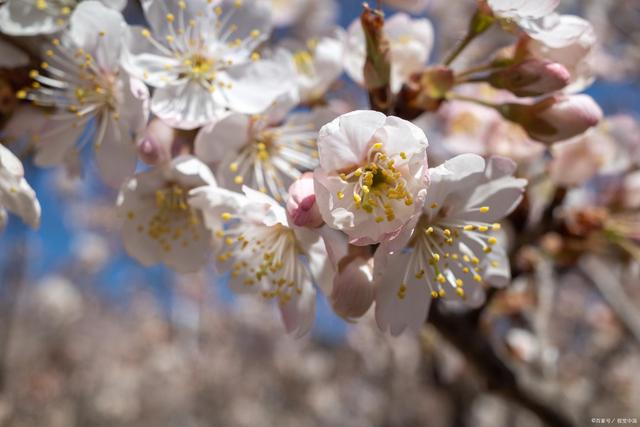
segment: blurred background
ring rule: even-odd
[[[143,268],[123,251],[113,207],[116,194],[100,184],[91,155],[83,178],[71,178],[61,169],[43,170],[26,163],[27,179],[35,189],[43,209],[41,228],[33,232],[13,217],[0,239],[0,426],[285,426],[454,426],[495,427],[543,425],[535,415],[486,390],[486,382],[447,341],[428,325],[419,336],[407,334],[393,340],[379,332],[370,314],[354,325],[334,316],[323,297],[319,297],[319,313],[312,335],[297,341],[285,335],[277,311],[259,299],[234,297],[226,287],[226,280],[211,269],[183,277],[163,267]],[[640,419],[640,325],[621,318],[615,305],[587,274],[569,269],[560,271],[542,266],[531,274],[523,274],[484,311],[482,324],[499,353],[523,380],[531,376],[554,383],[588,426],[593,418]],[[595,63],[599,79],[587,90],[609,115],[622,114],[637,117],[640,112],[640,1],[636,0],[562,0],[560,10],[585,17],[593,23],[600,41]],[[346,28],[359,14],[362,6],[358,0],[310,1],[293,27],[277,30],[276,37],[326,30],[336,23]],[[474,0],[431,0],[426,13],[436,28],[436,45],[430,61],[434,62],[463,35],[474,6]],[[623,271],[615,276],[624,290],[626,310],[640,310],[640,284],[632,279],[638,271]],[[144,21],[137,1],[130,0],[124,15],[131,24]],[[483,42],[479,42],[468,54],[483,56]],[[494,45],[503,41],[498,35],[486,38]],[[607,274],[606,264],[597,271]]]

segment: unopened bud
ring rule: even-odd
[[[491,73],[488,78],[488,82],[493,86],[500,89],[505,89],[510,91],[517,96],[537,96],[560,90],[569,84],[571,77],[570,73],[563,65],[546,60],[534,59],[530,59],[525,61]]]
[[[575,95],[571,96],[561,95],[555,95],[544,99],[534,104],[528,104],[508,103],[498,106],[498,110],[506,119],[521,125],[531,138],[546,143],[552,143],[565,140],[583,133],[590,128],[596,125],[602,118],[603,114],[601,109],[589,95]]]
[[[141,160],[147,164],[151,165],[155,165],[167,162],[172,159],[171,152],[173,143],[176,137],[176,131],[159,119],[153,119],[147,126],[142,137],[138,142],[138,153]]]
[[[372,284],[373,274],[372,270],[371,259],[361,256],[357,256],[341,262],[341,267],[334,279],[332,292],[330,296],[331,303],[333,308],[336,313],[346,319],[352,319],[360,317],[365,314],[373,302],[375,295],[374,288]]]
[[[309,172],[304,174],[289,187],[289,197],[287,201],[286,209],[289,216],[295,225],[300,227],[315,228],[320,226],[324,223],[317,205],[314,187],[313,173]]]

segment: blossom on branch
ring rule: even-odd
[[[269,196],[246,187],[243,195],[212,186],[192,190],[189,203],[202,210],[207,226],[216,238],[216,249],[218,266],[223,271],[231,271],[230,286],[234,291],[242,293],[258,293],[266,299],[277,299],[287,331],[298,337],[307,334],[314,322],[316,291],[314,285],[325,286],[332,273],[323,241],[317,231],[294,226],[288,217],[285,209]]]
[[[117,202],[119,215],[123,219],[122,236],[124,246],[127,252],[145,266],[163,263],[179,272],[185,273],[198,271],[208,261],[210,254],[210,234],[205,226],[201,211],[190,204],[188,196],[191,189],[204,186],[216,186],[215,179],[207,166],[192,156],[180,156],[168,163],[137,175],[124,184]]]
[[[356,111],[342,115],[320,129],[318,140],[320,166],[315,172],[315,193],[322,217],[329,226],[342,231],[348,235],[352,244],[363,245],[376,243],[394,238],[406,223],[419,212],[427,192],[428,174],[426,149],[428,142],[423,131],[408,121],[373,111]]]
[[[503,243],[499,243],[500,220],[507,216],[521,201],[527,180],[513,178],[516,164],[507,158],[493,157],[487,163],[481,156],[464,153],[430,170],[431,184],[422,212],[407,225],[408,233],[402,233],[397,242],[382,243],[375,253],[376,319],[381,329],[397,336],[408,327],[417,331],[425,321],[432,298],[478,306],[483,300],[483,285],[506,286],[510,279],[509,261]]]
[[[259,0],[222,0],[213,4],[205,0],[176,1],[144,0],[142,4],[151,29],[132,27],[128,33],[128,49],[124,59],[124,65],[130,72],[156,88],[151,101],[151,112],[172,126],[184,129],[193,129],[221,118],[227,109],[237,113],[252,114],[262,113],[277,97],[292,89],[292,81],[287,77],[295,72],[288,58],[277,57],[263,60],[257,49],[268,37],[271,30],[271,20],[269,7]]]
[[[70,19],[70,30],[60,38],[53,39],[52,44],[45,52],[46,59],[41,64],[41,71],[31,70],[33,80],[32,89],[20,91],[17,97],[29,99],[34,105],[55,108],[46,123],[33,137],[37,140],[35,162],[41,166],[50,166],[63,164],[76,157],[83,146],[89,140],[83,134],[87,125],[92,126],[96,160],[102,177],[109,185],[118,186],[135,171],[136,159],[136,135],[143,130],[148,118],[148,90],[140,81],[130,78],[120,67],[120,55],[122,48],[122,33],[127,26],[119,12],[106,8],[98,1],[84,1],[76,8]]]

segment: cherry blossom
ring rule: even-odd
[[[0,31],[4,33],[16,36],[26,36],[42,34],[49,34],[57,32],[63,29],[67,24],[71,15],[74,10],[82,0],[8,0],[0,8]],[[116,10],[120,10],[126,5],[126,0],[98,0],[105,6]]]
[[[271,20],[269,7],[259,0],[222,0],[214,5],[205,0],[177,1],[143,0],[143,8],[151,29],[132,27],[128,34],[128,49],[124,59],[124,65],[130,72],[156,88],[151,101],[151,109],[154,114],[172,126],[185,129],[193,129],[221,118],[227,109],[237,113],[256,114],[261,113],[279,96],[291,89],[292,82],[283,76],[292,75],[294,71],[291,62],[280,56],[269,59],[261,59],[261,54],[255,50],[267,39],[271,30]],[[285,55],[282,50],[277,55]]]
[[[318,165],[318,155],[316,145],[318,129],[336,115],[326,108],[319,108],[310,112],[290,112],[296,106],[295,99],[285,95],[260,115],[248,115],[233,113],[217,122],[202,128],[195,141],[195,153],[202,160],[215,165],[216,175],[221,185],[233,189],[240,189],[242,185],[270,194],[278,200],[285,200],[289,185],[305,171],[312,170]]]
[[[320,131],[318,139],[320,166],[315,172],[315,192],[323,219],[330,226],[346,233],[353,244],[362,245],[375,243],[393,238],[400,230],[420,209],[424,200],[428,181],[426,149],[428,142],[424,132],[408,121],[373,111],[355,111],[343,115],[323,127]]]
[[[124,247],[129,254],[145,266],[163,263],[179,272],[185,273],[199,270],[207,261],[210,255],[210,234],[205,225],[202,213],[189,202],[189,191],[193,188],[216,185],[215,179],[207,166],[192,156],[178,156],[169,163],[136,175],[124,184],[118,199],[118,212],[123,221],[122,236]]]
[[[242,293],[258,293],[266,299],[277,299],[287,331],[299,337],[307,333],[314,322],[316,291],[313,283],[323,286],[331,279],[332,272],[323,241],[317,231],[296,227],[289,221],[285,209],[270,197],[245,186],[243,195],[211,186],[192,190],[189,202],[203,211],[207,225],[217,240],[217,259],[219,268],[224,271],[231,271],[230,285],[233,290]]]
[[[93,141],[97,163],[103,178],[110,185],[118,186],[135,171],[136,157],[135,136],[146,126],[148,90],[141,82],[131,78],[121,69],[119,60],[122,47],[122,33],[127,26],[119,12],[107,8],[97,1],[83,1],[71,15],[69,32],[59,39],[55,38],[49,48],[45,50],[45,60],[41,64],[41,71],[31,70],[31,77],[35,80],[32,89],[19,92],[17,97],[31,100],[35,105],[55,108],[47,123],[33,136],[37,140],[35,162],[41,166],[60,165],[77,156],[82,146],[90,139],[82,136],[88,124],[93,127]]]
[[[473,305],[479,305],[483,299],[483,284],[506,286],[510,278],[509,263],[503,242],[499,244],[500,221],[520,203],[527,180],[514,178],[515,163],[505,158],[493,157],[488,162],[473,153],[454,157],[436,168],[430,169],[431,185],[421,214],[406,227],[410,232],[403,233],[393,245],[383,242],[375,253],[376,319],[381,329],[397,336],[408,327],[417,330],[425,321],[431,301],[436,298]]]

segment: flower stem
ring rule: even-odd
[[[480,10],[477,10],[473,15],[466,35],[454,49],[446,58],[443,62],[444,65],[450,65],[469,44],[479,35],[483,33],[493,25],[494,21],[493,16],[484,13]]]
[[[499,110],[499,106],[495,104],[479,99],[463,95],[456,93],[450,92],[446,95],[448,100],[457,100],[471,102],[490,108],[497,110]]]

